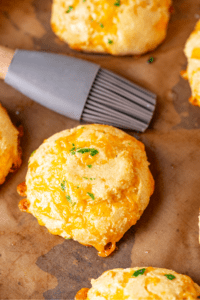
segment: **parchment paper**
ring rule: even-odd
[[[43,50],[75,56],[99,63],[103,67],[111,70],[149,89],[158,95],[156,111],[148,130],[142,134],[132,131],[126,131],[140,140],[145,144],[151,170],[155,179],[156,184],[155,191],[146,210],[137,224],[128,231],[118,244],[118,249],[109,258],[99,258],[94,248],[87,248],[72,240],[65,240],[58,236],[51,235],[45,227],[41,227],[33,216],[19,211],[18,204],[21,198],[16,191],[16,186],[24,180],[27,170],[27,163],[31,152],[39,146],[44,139],[59,131],[79,125],[79,123],[51,111],[33,102],[1,81],[0,86],[0,101],[8,111],[15,125],[23,124],[24,129],[24,136],[22,140],[23,158],[23,164],[17,172],[9,175],[6,181],[0,188],[0,299],[72,299],[81,287],[90,287],[90,278],[96,278],[105,270],[118,267],[150,266],[170,268],[181,273],[187,274],[200,285],[200,247],[198,243],[198,214],[200,203],[200,150],[200,108],[192,106],[188,101],[190,90],[188,83],[179,77],[180,71],[186,67],[186,59],[183,53],[183,47],[200,14],[200,0],[174,0],[174,12],[171,17],[166,40],[156,50],[141,57],[113,57],[109,55],[99,55],[79,53],[71,50],[52,33],[49,22],[50,18],[51,0],[0,0],[0,44],[13,48]],[[146,64],[150,56],[154,57],[153,64]]]

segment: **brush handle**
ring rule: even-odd
[[[13,58],[15,51],[11,49],[1,46],[0,47],[0,79],[2,79],[4,80],[6,76],[8,69]]]

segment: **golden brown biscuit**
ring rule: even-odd
[[[104,125],[85,125],[58,133],[47,139],[31,157],[26,178],[27,199],[21,201],[19,205],[20,209],[32,213],[38,220],[40,225],[45,225],[52,234],[60,235],[66,238],[72,238],[82,244],[93,246],[98,250],[100,256],[107,256],[115,249],[115,245],[129,228],[139,219],[147,205],[154,188],[154,182],[148,166],[144,145],[131,136],[116,128]]]
[[[186,56],[188,60],[188,64],[187,69],[186,71],[182,72],[182,76],[186,79],[188,79],[191,87],[192,95],[189,100],[193,105],[195,105],[200,106],[200,20],[199,20],[196,25],[195,29],[191,34],[186,43],[184,51]]]
[[[179,274],[171,270],[151,267],[146,267],[142,268],[115,269],[104,272],[97,280],[91,279],[92,289],[83,289],[78,292],[74,300],[153,300],[157,299],[168,300],[197,300],[200,296],[200,287],[192,281],[192,279],[188,276]]]
[[[115,55],[129,55],[131,54],[138,55],[154,49],[165,39],[167,27],[170,15],[169,11],[171,4],[171,0],[95,0],[53,0],[51,23],[53,31],[57,34],[60,39],[68,43],[72,49],[104,53],[109,53]]]
[[[21,149],[19,146],[19,137],[22,135],[21,130],[18,131],[13,125],[6,111],[2,106],[0,103],[0,185],[4,182],[6,177],[9,172],[12,172],[21,165]]]

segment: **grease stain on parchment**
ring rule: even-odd
[[[90,279],[99,277],[104,271],[116,268],[126,268],[130,267],[131,261],[130,256],[134,241],[134,227],[132,227],[117,244],[118,248],[113,254],[106,258],[99,257],[95,248],[84,246],[72,240],[66,240],[61,245],[57,245],[46,254],[38,258],[37,263],[36,263],[42,270],[51,274],[57,278],[58,284],[56,288],[48,290],[44,294],[45,299],[73,299],[78,290],[84,287],[91,287],[90,283]]]
[[[11,205],[10,201],[6,202],[4,198],[0,196],[0,209],[1,213],[0,220],[1,225],[0,244],[0,256],[1,272],[0,276],[1,288],[1,299],[44,299],[43,292],[57,285],[57,280],[54,276],[47,272],[42,271],[41,269],[37,267],[36,262],[37,258],[51,249],[56,243],[57,245],[60,239],[56,239],[46,231],[48,230],[38,225],[36,219],[30,215],[19,212],[14,214],[14,210],[11,211],[9,207]]]

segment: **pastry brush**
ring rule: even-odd
[[[0,47],[0,77],[8,84],[35,101],[48,108],[75,120],[80,120],[93,123],[100,123],[112,125],[118,127],[144,132],[150,123],[155,108],[156,100],[156,95],[149,91],[108,70],[102,68],[98,65],[84,60],[72,57],[44,52],[20,50],[15,51],[4,47]]]

